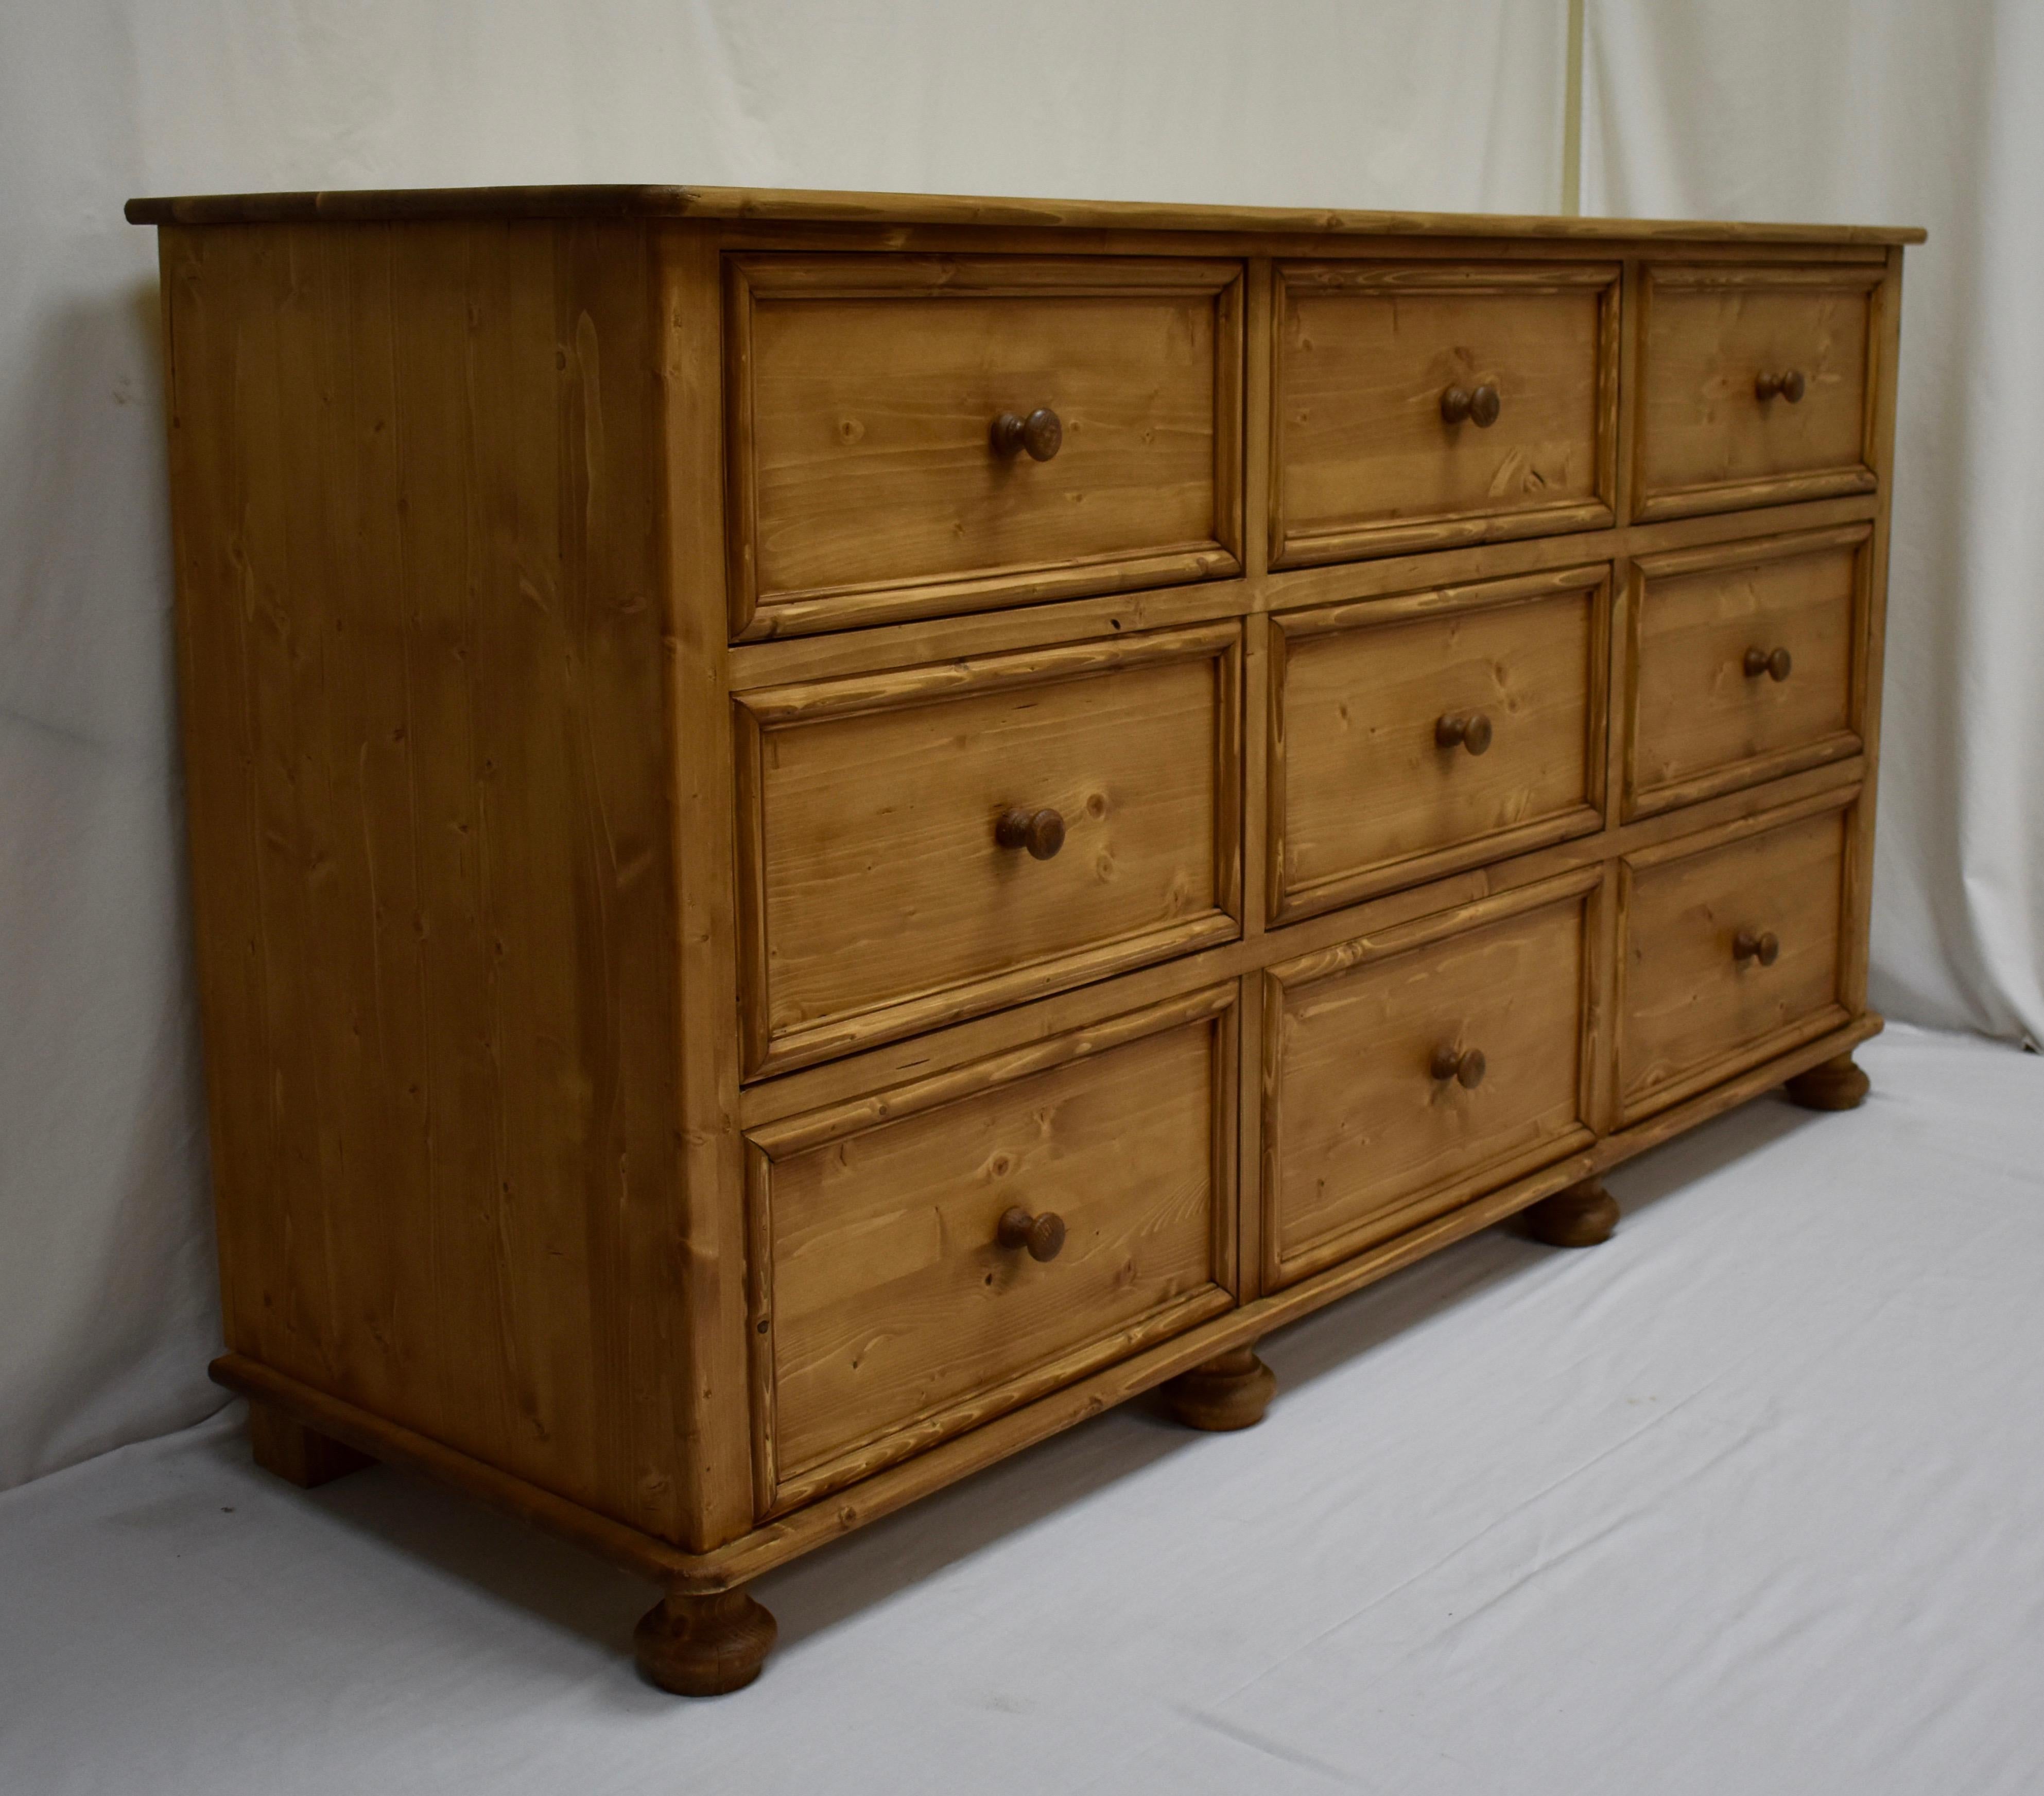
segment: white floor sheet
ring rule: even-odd
[[[0,1790],[166,1793],[784,1791],[1319,1792],[2018,1792],[2044,1783],[2044,1058],[1969,1039],[1896,1030],[1863,1052],[1876,1091],[1856,1116],[1815,1117],[1765,1099],[1615,1174],[1624,1222],[1607,1247],[1572,1254],[1493,1230],[1270,1340],[1281,1394],[1264,1426],[1235,1437],[1185,1434],[1138,1409],[1107,1416],[762,1582],[783,1644],[751,1690],[709,1704],[670,1699],[639,1683],[625,1655],[648,1588],[570,1549],[384,1469],[302,1495],[252,1470],[232,1411],[194,1431],[117,1451],[0,1496]]]

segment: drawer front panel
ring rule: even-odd
[[[747,1073],[751,1076],[813,1061],[1234,937],[1239,926],[1238,625],[1229,624],[744,694],[738,699],[741,901]],[[1016,841],[1003,821],[1013,812],[1035,832]],[[1039,820],[1053,812],[1062,839],[1051,842]]]
[[[1232,1305],[1233,984],[818,1116],[800,1118],[751,1135],[753,1263],[766,1269],[755,1292],[755,1394],[763,1507],[786,1507],[936,1441]],[[1000,1238],[1009,1211],[1062,1222],[1062,1243],[1047,1260]]]
[[[1634,562],[1627,607],[1631,674],[1627,714],[1625,815],[1645,815],[1859,751],[1857,672],[1871,525],[1680,551]]]
[[[1266,1280],[1287,1284],[1589,1142],[1588,1065],[1583,1040],[1592,981],[1590,914],[1603,875],[1593,868],[1474,907],[1468,911],[1281,965],[1266,974],[1265,1045]],[[1482,1055],[1481,1079],[1467,1084],[1466,1056]]]
[[[1628,1123],[1848,1020],[1838,998],[1850,792],[1807,808],[1629,857],[1621,871],[1623,965],[1620,970],[1618,1079],[1621,1120]]]
[[[1463,265],[1345,263],[1281,266],[1276,290],[1271,493],[1272,566],[1282,567],[1607,524],[1612,520],[1619,269],[1608,264]]]
[[[1596,566],[1389,601],[1373,601],[1273,618],[1268,754],[1270,914],[1281,922],[1600,827],[1602,819],[1610,589],[1608,567]]]
[[[736,259],[730,273],[735,631],[744,638],[972,609],[1239,572],[1240,271],[1234,263],[1020,258],[774,257]],[[1062,436],[997,442],[997,420],[1052,413]]]
[[[1877,267],[1649,267],[1644,276],[1635,516],[1642,520],[1873,489],[1877,482],[1870,464],[1875,294],[1882,274]]]

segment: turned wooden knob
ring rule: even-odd
[[[997,820],[996,828],[997,842],[1004,848],[1025,848],[1032,857],[1043,862],[1055,857],[1062,846],[1066,835],[1064,822],[1058,811],[1047,808],[1032,812],[1019,806],[1006,810]]]
[[[1472,1049],[1459,1051],[1450,1044],[1442,1044],[1434,1050],[1430,1065],[1433,1077],[1441,1082],[1453,1079],[1466,1089],[1473,1090],[1483,1081],[1487,1069],[1486,1057],[1480,1050]]]
[[[993,443],[997,452],[1007,456],[1024,451],[1034,460],[1046,462],[1058,454],[1062,442],[1062,425],[1056,413],[1047,407],[1038,407],[1024,416],[1005,410],[995,419],[992,428]]]
[[[1751,958],[1763,966],[1772,966],[1778,957],[1780,945],[1777,937],[1771,931],[1757,933],[1749,929],[1740,929],[1735,936],[1733,950],[1735,961],[1742,962]]]
[[[1048,1262],[1056,1257],[1065,1242],[1066,1230],[1063,1218],[1050,1211],[1033,1217],[1019,1205],[1009,1208],[1001,1217],[997,1230],[1000,1245],[1012,1249],[1024,1249],[1038,1262]]]
[[[1451,385],[1441,394],[1440,411],[1443,421],[1452,425],[1466,420],[1481,428],[1488,428],[1496,421],[1501,409],[1501,399],[1496,386],[1485,383],[1472,390]]]
[[[1746,676],[1755,678],[1765,674],[1777,683],[1786,681],[1792,671],[1792,662],[1789,651],[1785,647],[1777,647],[1771,652],[1754,647],[1746,650],[1743,663]]]
[[[1462,747],[1471,755],[1480,755],[1486,751],[1493,739],[1493,727],[1486,715],[1479,711],[1466,714],[1444,714],[1437,720],[1434,735],[1437,745],[1444,748]]]
[[[1792,369],[1780,372],[1763,372],[1756,376],[1755,390],[1757,397],[1764,401],[1778,396],[1791,405],[1799,402],[1807,390],[1806,377],[1801,370]]]

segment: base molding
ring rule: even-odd
[[[1284,1289],[1252,1300],[1159,1344],[706,1552],[694,1552],[596,1511],[300,1381],[246,1355],[230,1352],[212,1362],[210,1374],[222,1386],[269,1404],[320,1434],[386,1463],[402,1465],[564,1538],[676,1594],[705,1595],[732,1589],[1047,1437],[1228,1353],[1483,1228],[1499,1222],[1696,1126],[1842,1056],[1881,1030],[1882,1019],[1870,1013],[1492,1193]]]

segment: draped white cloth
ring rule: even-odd
[[[219,1402],[202,1371],[217,1342],[171,678],[167,530],[152,239],[119,221],[135,192],[626,180],[1520,211],[1555,210],[1561,190],[1565,0],[372,0],[286,8],[262,0],[11,0],[0,10],[0,1487],[200,1418]],[[1876,962],[1878,998],[1899,1014],[2009,1032],[2042,1030],[2038,901],[2040,616],[2037,598],[2038,347],[2019,327],[2036,290],[2038,131],[2015,104],[2044,73],[2036,13],[2014,0],[1627,8],[1592,0],[1585,193],[1592,206],[1634,211],[1918,221],[1934,233],[1910,272]]]
[[[1585,210],[1622,214],[1921,223],[1931,235],[1906,261],[1870,996],[1878,1008],[1921,1022],[2044,1042],[2044,331],[2038,328],[2044,278],[2044,7],[2032,0],[1692,0],[1668,6],[1593,0],[1586,13],[1583,190]]]
[[[1608,1245],[1573,1254],[1489,1230],[1269,1341],[1280,1394],[1259,1428],[1196,1437],[1132,1407],[1116,1410],[762,1580],[782,1643],[756,1686],[714,1704],[678,1702],[638,1683],[625,1653],[650,1587],[464,1502],[383,1469],[302,1494],[254,1469],[229,1417],[0,1495],[0,1790],[105,1796],[560,1796],[563,1792],[855,1796],[2032,1796],[2044,1786],[2044,1418],[2034,1371],[2044,1352],[2043,1060],[1972,1038],[1894,1030],[1865,1050],[1875,1095],[1851,1117],[1819,1117],[1763,1099],[1612,1176],[1623,1219]]]

